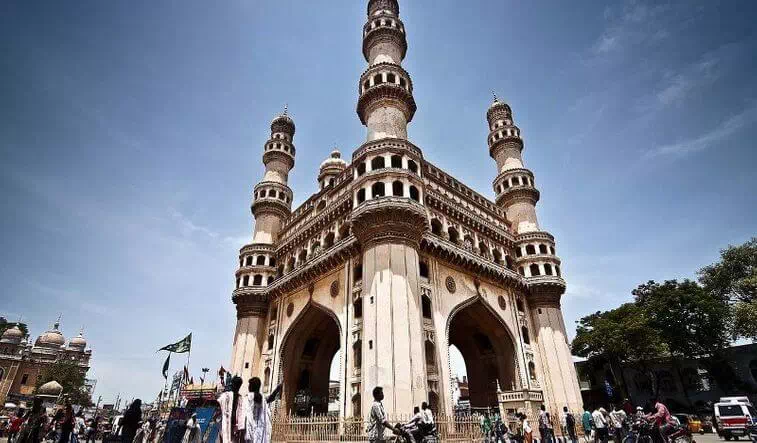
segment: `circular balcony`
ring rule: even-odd
[[[424,231],[428,230],[428,221],[425,209],[421,203],[410,198],[382,196],[363,202],[352,212],[352,230],[365,249],[383,243],[402,243],[417,248]]]

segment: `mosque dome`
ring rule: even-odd
[[[35,347],[55,348],[59,348],[65,345],[66,340],[62,334],[59,330],[59,321],[55,321],[57,322],[53,325],[53,329],[45,332],[38,337],[35,342]]]
[[[68,347],[74,349],[82,350],[86,347],[87,343],[83,336],[83,331],[80,331],[78,335],[75,337],[69,340]]]
[[[12,327],[7,329],[3,333],[1,338],[0,336],[0,342],[5,343],[10,343],[17,344],[21,342],[24,337],[23,333],[16,324]]]
[[[341,158],[340,152],[336,149],[330,153],[330,157],[323,161],[320,166],[320,169],[323,170],[327,168],[337,168],[343,171],[347,166],[347,162]]]
[[[61,393],[63,389],[62,385],[56,381],[50,381],[43,384],[36,390],[35,395],[39,396],[50,397],[58,397]]]
[[[496,114],[503,114],[508,117],[512,115],[511,109],[509,105],[503,102],[501,102],[495,97],[492,103],[489,107],[487,111],[487,119],[491,120],[492,116]]]
[[[285,132],[293,136],[295,132],[295,125],[293,120],[288,114],[287,108],[285,106],[284,112],[273,119],[271,123],[271,132]]]

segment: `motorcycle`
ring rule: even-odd
[[[692,433],[688,426],[684,425],[680,425],[675,428],[672,431],[668,436],[668,443],[695,443]]]
[[[432,425],[430,429],[424,432],[423,432],[421,440],[416,441],[410,432],[410,428],[408,425],[401,423],[397,423],[395,426],[396,443],[438,443],[439,441],[437,430],[435,425]]]
[[[622,443],[653,443],[653,436],[656,431],[655,425],[644,419],[638,419],[633,422],[630,429]]]

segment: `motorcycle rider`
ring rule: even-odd
[[[648,414],[644,417],[648,420],[653,421],[659,430],[659,434],[663,442],[664,443],[668,443],[668,436],[674,424],[672,417],[667,407],[661,402],[659,398],[655,398],[655,402],[654,406],[655,412],[654,414]]]
[[[414,416],[404,425],[404,429],[411,435],[414,441],[418,442],[422,441],[424,433],[421,427],[422,422],[423,424],[424,417],[419,407],[415,406],[414,409]]]

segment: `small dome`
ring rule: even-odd
[[[86,347],[87,343],[83,336],[83,331],[80,331],[78,335],[74,338],[70,339],[68,344],[69,348],[79,349],[83,350]]]
[[[322,170],[329,167],[333,167],[341,169],[346,169],[347,165],[346,161],[342,159],[339,151],[336,149],[330,153],[330,157],[325,160],[321,163],[320,168]]]
[[[285,106],[283,113],[274,118],[271,123],[271,132],[286,132],[293,136],[295,132],[295,125],[293,120],[288,114],[287,106]]]
[[[0,336],[0,342],[7,343],[12,343],[17,344],[21,342],[24,336],[23,332],[19,329],[17,325],[15,325],[12,327],[7,329],[3,333],[1,338]]]
[[[39,396],[50,397],[58,397],[61,393],[63,389],[62,385],[56,381],[50,381],[45,383],[39,387],[36,391],[35,395]]]
[[[65,345],[65,338],[59,330],[59,320],[54,325],[52,330],[47,331],[40,335],[35,342],[35,347],[58,348]]]

